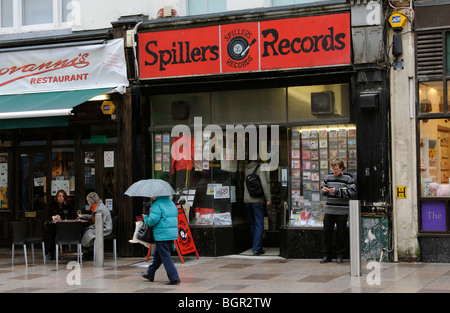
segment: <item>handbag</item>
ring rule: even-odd
[[[155,241],[153,233],[153,227],[149,227],[148,225],[143,222],[142,227],[141,225],[136,234],[136,237],[137,239],[147,243],[155,243]]]

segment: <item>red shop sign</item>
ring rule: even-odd
[[[215,74],[297,68],[351,64],[350,29],[350,13],[337,14],[283,19],[257,22],[230,24],[196,28],[143,33],[139,34],[139,66],[141,79]]]

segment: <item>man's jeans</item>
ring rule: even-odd
[[[264,230],[264,207],[263,203],[244,203],[247,210],[251,233],[252,237],[253,247],[253,253],[259,252],[262,248],[262,238]]]

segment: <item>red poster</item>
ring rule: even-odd
[[[178,236],[177,243],[181,253],[181,255],[189,254],[190,253],[197,252],[195,244],[184,212],[184,209],[180,208],[178,210]]]
[[[167,77],[208,74],[220,72],[220,55],[218,26],[207,27],[144,33],[139,34],[139,65],[141,78],[148,78]]]
[[[267,70],[289,69],[346,64],[351,64],[351,54],[350,13],[337,14],[283,19],[255,22],[230,24],[177,30],[143,33],[139,34],[139,58],[140,78],[145,79],[213,74],[245,72]]]

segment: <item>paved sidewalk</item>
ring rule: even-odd
[[[159,269],[153,283],[140,277],[139,273],[145,270],[148,265],[143,258],[119,258],[115,262],[110,253],[105,255],[104,267],[96,269],[92,261],[84,261],[81,271],[77,272],[75,267],[67,269],[67,262],[76,260],[68,259],[59,265],[59,271],[55,267],[55,261],[48,261],[44,266],[40,249],[36,253],[35,263],[25,267],[22,249],[16,249],[15,266],[11,266],[11,250],[0,250],[0,293],[200,293],[373,293],[385,293],[396,292],[407,293],[450,292],[450,264],[410,263],[382,263],[378,277],[376,268],[366,269],[367,262],[362,263],[362,275],[358,277],[350,277],[350,264],[348,260],[341,264],[333,263],[319,264],[319,260],[301,259],[286,259],[276,256],[266,255],[257,257],[244,255],[219,257],[205,257],[185,256],[185,262],[181,263],[179,257],[174,257],[175,264],[179,272],[181,284],[167,287],[164,282],[167,278],[163,266]],[[78,280],[80,284],[72,284]],[[31,264],[31,255],[28,260]]]

